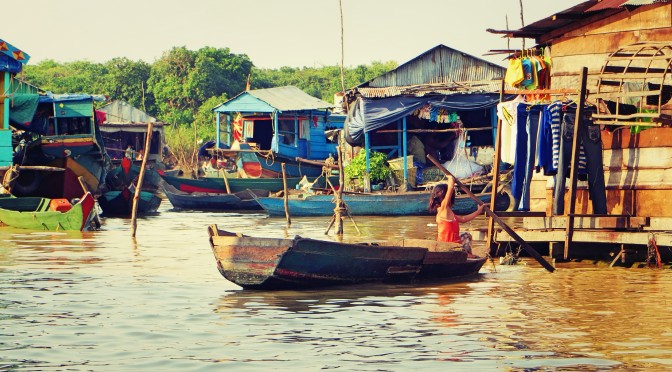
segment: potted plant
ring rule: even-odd
[[[384,182],[391,173],[391,169],[387,166],[387,155],[381,152],[370,151],[369,159],[370,161],[370,170],[368,174],[369,179],[372,185]],[[367,174],[366,169],[366,150],[361,150],[344,169],[345,177],[351,180],[356,180],[357,186],[362,187],[364,186],[364,179]]]

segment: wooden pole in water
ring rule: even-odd
[[[137,183],[133,200],[133,204],[131,218],[131,225],[132,237],[136,237],[137,223],[137,205],[139,201],[141,193],[142,187],[146,166],[147,160],[150,154],[150,149],[152,133],[153,125],[150,121],[148,124],[146,136],[144,149],[144,153]]]
[[[501,157],[501,136],[503,121],[498,118],[498,123],[496,131],[495,150],[492,174],[492,184],[490,208],[491,210],[495,210],[496,198],[498,193],[500,172],[499,169]],[[490,253],[492,250],[492,240],[494,236],[494,232],[495,222],[493,218],[488,218],[488,229],[486,243]],[[505,83],[502,79],[500,91],[500,103],[502,102],[505,88]],[[514,202],[512,199],[510,203]]]
[[[520,244],[523,249],[531,256],[541,264],[544,268],[550,272],[552,272],[556,269],[549,263],[532,247],[526,242],[481,200],[468,189],[460,180],[455,177],[446,169],[431,155],[427,155],[427,158],[447,176],[453,177],[457,185],[472,199],[479,205],[485,205],[484,210],[486,214],[497,222],[516,242]]]
[[[564,258],[566,261],[569,257],[569,251],[573,236],[574,228],[574,216],[576,201],[576,195],[578,168],[578,163],[580,148],[580,142],[579,135],[581,132],[579,127],[583,124],[582,115],[583,117],[587,86],[587,67],[583,67],[581,73],[581,80],[579,101],[577,106],[574,127],[570,172],[569,191],[568,199],[569,205],[569,209],[566,214],[567,218],[564,247]],[[564,198],[564,195],[559,196]]]
[[[343,169],[342,148],[342,133],[339,133],[339,145],[337,146],[339,173],[339,187],[336,194],[336,205],[334,218],[336,223],[336,235],[344,235],[343,221],[343,217],[341,212],[345,210],[345,204],[342,197],[342,187],[344,183],[344,173]]]
[[[288,198],[288,190],[286,176],[286,167],[285,163],[281,163],[282,174],[283,180],[283,190],[284,206],[287,223],[287,227],[291,227],[291,218],[289,213]]]

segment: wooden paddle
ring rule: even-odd
[[[504,231],[505,231],[531,256],[541,264],[544,268],[550,272],[555,271],[555,268],[548,262],[532,247],[526,242],[498,216],[482,201],[475,196],[464,184],[455,177],[446,169],[431,155],[427,155],[427,158],[446,175],[453,178],[458,186],[472,199],[479,205],[483,204],[485,213],[500,225]]]

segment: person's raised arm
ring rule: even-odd
[[[456,218],[459,223],[465,223],[470,221],[474,219],[481,214],[484,208],[485,204],[480,204],[477,208],[477,210],[467,215],[455,215]]]
[[[455,181],[453,177],[449,176],[448,178],[446,194],[441,204],[441,208],[444,209],[447,207],[449,202],[450,202],[451,198],[455,191],[454,189],[455,185]]]

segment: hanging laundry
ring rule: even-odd
[[[516,87],[524,80],[524,76],[523,71],[521,60],[520,58],[511,58],[505,75],[505,82],[511,86]]]

